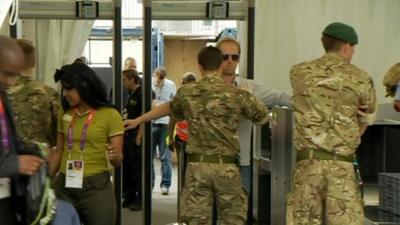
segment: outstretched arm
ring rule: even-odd
[[[135,119],[131,120],[125,120],[124,123],[125,130],[133,129],[137,127],[140,124],[146,122],[168,115],[170,112],[170,106],[169,102],[168,102],[155,107],[150,111]]]

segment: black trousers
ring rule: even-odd
[[[124,201],[127,201],[128,204],[140,204],[142,197],[142,160],[141,145],[136,145],[135,141],[136,133],[132,133],[132,135],[128,135],[124,137],[123,156],[123,191]]]

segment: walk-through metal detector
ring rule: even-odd
[[[228,20],[248,20],[248,42],[247,46],[248,62],[247,74],[250,79],[254,78],[253,72],[254,56],[254,22],[255,4],[254,0],[188,0],[184,1],[174,0],[143,0],[144,12],[144,65],[143,78],[144,108],[145,112],[151,110],[151,74],[152,70],[151,57],[151,31],[151,20],[218,20],[223,19]],[[148,225],[152,225],[151,216],[151,162],[152,162],[151,151],[144,151],[143,158],[144,171],[143,186],[143,207],[144,211],[143,224]],[[151,122],[145,124],[145,132],[143,143],[143,149],[150,149],[151,145]]]
[[[121,56],[122,37],[121,14],[121,0],[101,1],[71,1],[63,0],[59,1],[47,0],[19,0],[19,19],[59,19],[82,20],[113,20],[113,92],[113,102],[118,109],[122,111],[122,101]],[[121,225],[121,195],[122,191],[121,180],[121,168],[116,168],[114,174],[114,179],[115,195],[117,203],[117,215],[116,224]]]
[[[151,24],[152,20],[244,20],[248,20],[247,67],[247,74],[250,79],[254,79],[254,30],[255,0],[188,0],[184,1],[176,0],[143,0],[143,5],[144,19],[143,23],[144,31],[144,51],[143,92],[144,112],[151,111],[151,98],[152,49],[151,45],[152,29]],[[113,20],[113,79],[113,100],[118,109],[122,110],[121,52],[122,38],[121,13],[121,0],[106,1],[84,1],[80,2],[63,0],[59,1],[45,0],[20,0],[19,14],[19,18],[24,19],[96,19]],[[143,207],[144,211],[143,224],[148,225],[152,225],[151,216],[151,170],[152,160],[151,151],[143,151],[151,148],[151,122],[145,124],[145,132],[142,149],[143,153]],[[116,225],[121,225],[121,171],[119,168],[115,170],[115,195],[117,202],[117,218]]]

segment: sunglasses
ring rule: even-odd
[[[240,54],[223,54],[223,60],[226,61],[230,58],[234,61],[238,61],[240,56],[238,55]]]

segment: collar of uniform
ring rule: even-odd
[[[217,74],[215,73],[216,74],[212,73],[214,74],[207,74],[203,76],[204,78],[213,79],[217,79],[223,81],[221,77]]]
[[[331,52],[326,54],[322,57],[328,59],[330,60],[328,61],[333,61],[339,63],[347,63],[345,59],[336,53]]]

